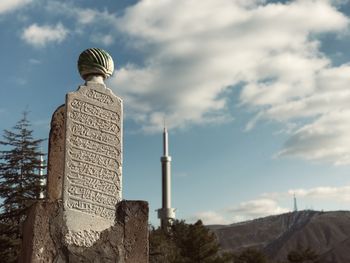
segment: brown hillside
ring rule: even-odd
[[[261,249],[273,260],[285,260],[289,252],[294,249],[311,248],[320,255],[321,263],[341,263],[350,262],[350,211],[344,211],[324,212],[312,211],[301,211],[299,212],[289,213],[257,219],[225,226],[208,226],[217,236],[223,250],[227,250],[236,252],[249,247]]]

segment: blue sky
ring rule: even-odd
[[[48,138],[50,116],[58,106],[64,103],[65,94],[83,84],[76,67],[77,58],[82,51],[90,47],[99,47],[108,51],[114,59],[117,71],[106,83],[115,93],[124,98],[124,144],[123,195],[125,199],[147,200],[150,205],[150,222],[158,225],[155,210],[161,206],[160,171],[162,118],[166,117],[170,131],[170,152],[173,158],[173,207],[177,207],[177,217],[191,221],[201,218],[206,223],[230,223],[262,216],[290,211],[293,207],[292,196],[296,193],[299,209],[349,210],[350,202],[350,61],[349,40],[350,2],[346,0],[309,0],[287,1],[237,0],[92,1],[1,0],[0,5],[0,27],[1,47],[0,130],[12,127],[25,109],[31,110],[29,116],[37,137]]]

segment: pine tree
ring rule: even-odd
[[[176,245],[172,238],[170,237],[168,233],[164,232],[161,228],[156,229],[152,228],[150,232],[149,243],[149,247],[150,263],[161,263],[178,262],[182,262],[180,253],[180,249]]]
[[[200,263],[209,262],[217,262],[217,254],[219,250],[219,246],[217,242],[216,236],[206,228],[203,224],[201,220],[199,220],[194,224],[189,225],[188,230],[188,234],[184,242],[183,247],[184,254],[189,258],[191,262],[196,262]]]
[[[30,129],[31,125],[27,118],[28,112],[24,112],[22,117],[11,130],[4,130],[3,140],[0,140],[0,169],[0,257],[3,262],[16,262],[21,245],[22,233],[21,235],[22,225],[25,218],[28,208],[33,204],[34,200],[39,199],[40,193],[43,189],[40,183],[44,176],[39,175],[39,170],[45,168],[41,166],[40,158],[43,154],[39,150],[40,144],[45,140],[41,139],[34,139],[32,134],[33,130]]]

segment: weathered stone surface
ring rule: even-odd
[[[119,206],[117,211],[119,220],[123,220],[124,232],[124,238],[125,260],[126,263],[132,263],[136,262],[141,263],[148,263],[148,253],[149,249],[148,234],[149,234],[148,227],[148,203],[143,201],[127,201],[125,202],[121,202]],[[139,253],[135,253],[136,250]]]
[[[63,105],[57,108],[52,117],[51,124],[51,128],[49,138],[49,144],[48,165],[47,169],[48,173],[47,192],[47,196],[49,200],[54,201],[62,198],[63,175],[64,169],[64,152],[65,130],[65,105]]]
[[[56,256],[57,252],[55,245],[50,233],[50,223],[51,219],[57,215],[58,211],[58,203],[49,201],[40,201],[33,205],[30,210],[25,221],[23,227],[23,238],[21,256],[18,262],[44,262],[51,263]]]
[[[122,143],[122,100],[116,96],[102,83],[88,81],[85,86],[80,86],[77,92],[67,93],[66,104],[65,165],[63,188],[64,217],[67,228],[66,239],[67,244],[89,247],[99,238],[100,232],[114,224],[116,210],[115,205],[121,201]]]
[[[64,244],[62,241],[62,217],[59,215],[63,207],[61,202],[40,201],[32,207],[24,225],[24,247],[19,263],[49,263],[53,262],[58,263],[82,263],[103,263],[107,262],[130,263],[148,263],[148,206],[147,202],[141,201],[123,201],[117,204],[116,211],[117,211],[114,225],[101,232],[99,239],[89,247]]]

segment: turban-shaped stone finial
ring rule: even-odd
[[[98,48],[89,48],[81,53],[78,60],[78,69],[81,76],[85,81],[91,76],[101,76],[105,79],[111,76],[114,70],[114,63],[112,58],[105,50]]]

